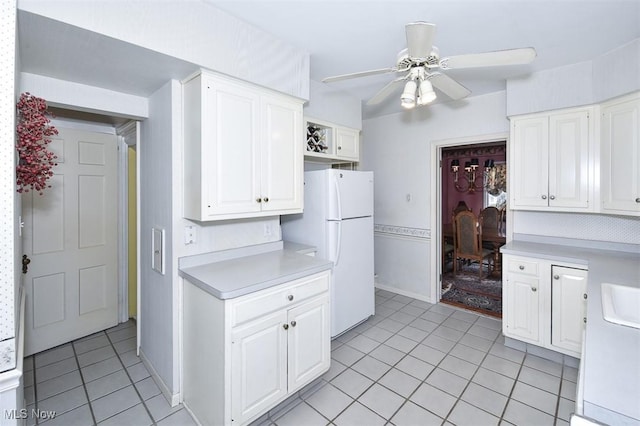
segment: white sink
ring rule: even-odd
[[[601,288],[603,315],[604,319],[609,322],[640,329],[640,288],[636,288],[608,283],[602,283]]]

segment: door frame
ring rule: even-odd
[[[141,261],[140,244],[140,214],[141,210],[140,201],[140,157],[139,153],[140,145],[140,120],[132,120],[116,128],[119,147],[119,203],[118,216],[120,233],[118,242],[119,252],[118,256],[119,262],[119,308],[119,321],[124,322],[129,321],[128,298],[128,253],[128,236],[130,231],[128,225],[128,212],[129,208],[128,197],[128,147],[135,147],[136,151],[136,213],[136,256],[137,262],[136,281],[136,316],[137,338],[136,351],[139,356],[141,336],[140,337],[141,327],[141,274],[139,265]]]
[[[442,174],[442,149],[464,145],[475,145],[502,141],[506,141],[507,159],[509,154],[509,132],[498,133],[439,140],[432,141],[431,146],[431,194],[436,194],[436,203],[431,203],[430,210],[431,221],[430,228],[432,230],[430,250],[431,256],[431,268],[430,291],[429,298],[435,303],[439,303],[441,299],[442,255]],[[512,239],[513,225],[513,214],[507,202],[506,241],[508,244]]]

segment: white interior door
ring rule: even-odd
[[[74,129],[59,128],[59,135],[54,138],[50,146],[58,155],[58,164],[50,181],[51,186],[41,194],[30,192],[23,196],[24,235],[24,252],[31,260],[24,278],[26,296],[25,321],[25,354],[30,355],[117,324],[118,305],[117,294],[117,140],[115,135],[103,134]]]

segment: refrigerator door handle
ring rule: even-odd
[[[340,258],[342,241],[341,242],[342,230],[342,222],[340,221],[336,221],[337,229],[337,242],[336,249],[335,266],[337,267],[339,263]]]
[[[342,215],[341,196],[340,191],[340,187],[337,176],[334,178],[335,190],[335,194],[337,202],[337,217],[339,220],[343,219]]]

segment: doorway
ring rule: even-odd
[[[501,318],[501,266],[499,248],[506,240],[508,225],[506,203],[507,133],[484,136],[438,141],[432,145],[433,162],[438,166],[432,174],[432,190],[437,196],[437,201],[432,209],[432,229],[436,231],[432,235],[432,296],[435,302],[449,303],[467,309]],[[482,280],[479,276],[479,263],[475,261],[457,261],[453,253],[453,212],[456,207],[471,211],[478,221],[483,210],[492,205],[500,211],[500,222],[495,225],[501,227],[500,234],[494,238],[485,231],[485,238],[496,242],[485,242],[481,245],[492,251],[492,256],[485,258],[485,262],[497,265],[489,276],[486,263],[483,268]],[[456,260],[459,269],[453,277],[453,265]]]
[[[24,281],[28,301],[25,310],[25,354],[30,355],[113,326],[129,319],[128,293],[123,295],[129,280],[124,273],[130,266],[122,247],[129,234],[137,235],[135,223],[131,232],[122,226],[126,217],[120,208],[124,206],[122,198],[129,195],[123,188],[123,173],[127,168],[120,155],[122,140],[116,133],[116,124],[123,120],[91,114],[56,109],[54,124],[60,133],[52,142],[51,147],[59,157],[51,182],[53,186],[42,194],[23,194],[24,240],[24,254],[31,258]],[[136,264],[132,263],[132,272],[136,274]],[[136,190],[134,178],[134,212]]]

